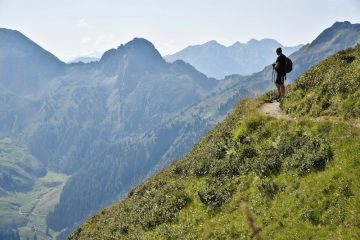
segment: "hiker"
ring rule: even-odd
[[[277,88],[278,94],[279,95],[272,100],[277,100],[278,102],[284,97],[285,93],[285,87],[284,82],[286,78],[286,57],[283,53],[282,55],[282,50],[280,47],[276,49],[276,53],[278,56],[275,63],[272,64],[273,68],[276,72],[277,73],[276,75],[275,84]]]

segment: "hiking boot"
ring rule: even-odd
[[[277,96],[272,99],[274,101],[278,101],[280,98],[280,96]]]

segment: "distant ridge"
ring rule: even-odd
[[[211,77],[223,78],[227,75],[233,74],[248,75],[261,70],[267,65],[273,62],[275,57],[274,50],[278,47],[283,47],[284,53],[289,55],[302,47],[304,45],[300,45],[292,47],[286,47],[275,40],[271,39],[264,39],[260,40],[252,39],[245,43],[237,42],[227,47],[214,40],[198,45],[190,46],[174,54],[165,56],[165,59],[170,62],[180,59],[191,64],[200,71]]]

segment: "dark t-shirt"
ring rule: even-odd
[[[286,59],[285,55],[281,54],[281,55],[277,57],[276,62],[276,63],[280,63],[278,64],[280,65],[278,69],[276,70],[278,74],[283,75],[287,74],[286,73],[285,68],[286,63]]]

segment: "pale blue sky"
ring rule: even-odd
[[[310,42],[324,29],[330,26],[336,21],[342,21],[347,20],[353,23],[360,23],[360,0],[300,0],[294,1],[284,0],[121,0],[0,0],[0,27],[19,30],[37,43],[63,60],[97,51],[101,52],[127,42],[135,37],[143,37],[153,42],[158,50],[163,54],[173,53],[189,45],[199,44],[212,40],[216,40],[222,44],[229,45],[237,41],[245,42],[252,38],[260,39],[265,38],[273,38],[286,45],[292,45]]]

